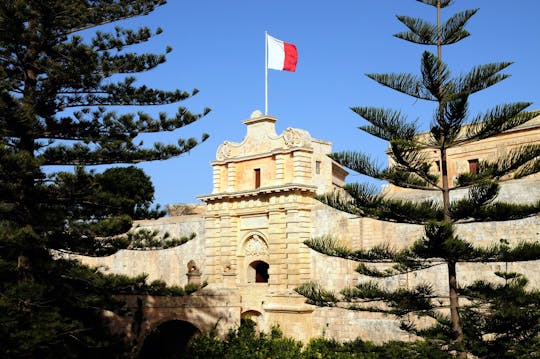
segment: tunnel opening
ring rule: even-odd
[[[187,351],[188,343],[192,338],[200,333],[199,329],[189,322],[178,320],[172,320],[164,323],[155,328],[145,339],[139,355],[139,359],[156,358],[184,358]]]

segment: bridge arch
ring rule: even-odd
[[[138,356],[140,359],[153,358],[181,358],[186,351],[189,341],[195,336],[201,333],[200,329],[190,322],[184,320],[175,319],[164,321],[157,325],[144,339]]]

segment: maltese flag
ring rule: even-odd
[[[296,69],[296,67],[298,56],[297,50],[295,45],[279,40],[267,34],[267,47],[268,55],[267,62],[268,60],[267,67],[270,69],[285,71],[289,71],[294,72]]]

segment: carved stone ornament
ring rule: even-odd
[[[220,145],[219,146],[217,150],[216,157],[216,159],[221,161],[222,160],[229,158],[231,154],[231,147],[229,142],[227,141],[226,141]]]
[[[254,234],[246,243],[244,247],[244,249],[245,255],[250,256],[254,256],[267,255],[268,253],[268,249],[267,245],[263,239],[258,235]]]
[[[293,128],[287,128],[283,133],[283,137],[286,147],[301,147],[309,143],[310,138],[308,134],[303,131]]]

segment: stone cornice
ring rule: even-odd
[[[217,200],[228,199],[245,198],[252,197],[256,197],[260,195],[277,193],[284,192],[292,192],[296,191],[305,192],[316,193],[317,187],[312,185],[300,184],[292,183],[290,184],[282,185],[278,186],[264,187],[252,190],[239,191],[231,192],[224,192],[213,194],[199,196],[196,198],[206,203]]]
[[[270,151],[257,154],[243,156],[231,158],[223,160],[216,160],[209,163],[212,165],[221,165],[233,162],[238,162],[256,159],[263,158],[279,154],[288,154],[297,151],[301,151],[306,152],[313,153],[313,149],[304,147],[292,147],[287,149],[277,149]]]

